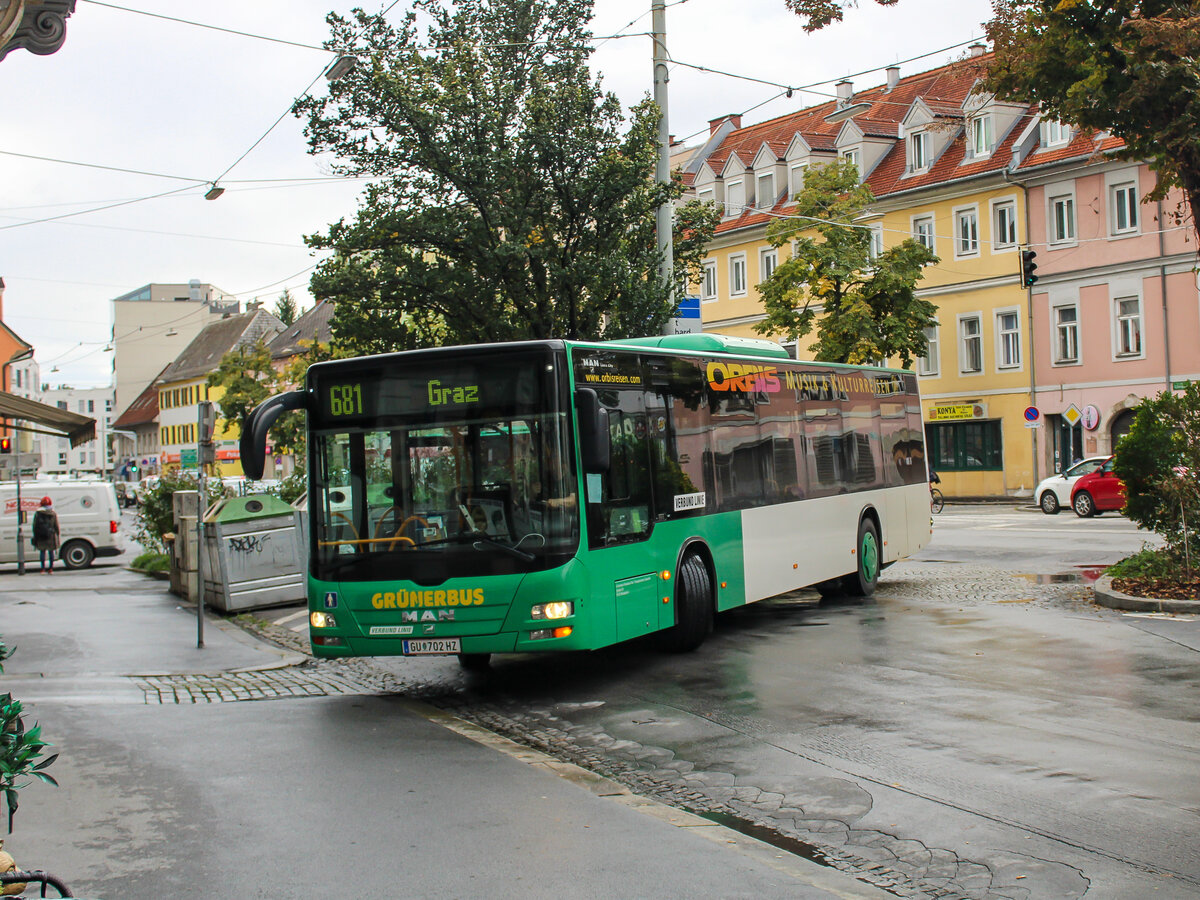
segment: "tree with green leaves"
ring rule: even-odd
[[[905,367],[928,350],[924,330],[935,324],[936,305],[917,297],[915,287],[926,265],[939,261],[926,246],[910,238],[873,257],[871,232],[858,221],[875,199],[868,185],[860,184],[855,163],[842,159],[809,169],[794,211],[786,218],[774,220],[767,228],[767,239],[775,248],[793,242],[793,256],[777,266],[770,279],[758,285],[767,317],[754,327],[760,334],[777,335],[794,342],[816,329],[817,341],[810,346],[818,360],[845,363],[878,363],[897,356]]]
[[[1162,392],[1155,397],[1143,399],[1136,409],[1133,426],[1117,445],[1112,469],[1124,484],[1126,501],[1123,513],[1139,526],[1159,533],[1165,538],[1167,552],[1181,564],[1196,551],[1194,534],[1200,525],[1200,383],[1188,382],[1182,392]]]
[[[283,293],[277,299],[273,314],[286,326],[291,326],[295,321],[299,314],[298,304],[292,296],[289,290],[285,289]]]
[[[1150,199],[1161,198],[1171,186],[1183,189],[1195,225],[1200,223],[1200,44],[1200,9],[1195,2],[1164,0],[993,0],[995,18],[984,26],[996,50],[983,86],[1000,98],[1039,103],[1043,114],[1081,128],[1107,132],[1125,141],[1122,158],[1148,161],[1159,182]]]
[[[262,340],[252,345],[236,346],[223,356],[216,370],[208,375],[207,386],[223,388],[223,392],[217,403],[225,427],[238,429],[250,411],[270,395],[275,381],[275,372],[271,364],[271,354]]]
[[[804,20],[803,29],[810,33],[821,29],[830,24],[843,21],[845,9],[859,6],[857,0],[785,0],[786,6]],[[887,6],[895,5],[898,0],[874,0],[878,5]]]
[[[299,101],[312,153],[333,153],[337,174],[372,177],[353,221],[340,221],[306,240],[313,248],[335,252],[312,276],[312,293],[338,301],[331,325],[336,342],[360,354],[433,345],[549,337],[590,338],[656,334],[674,312],[674,299],[659,279],[654,214],[659,204],[681,197],[683,185],[655,183],[657,106],[644,100],[625,118],[615,96],[603,92],[588,70],[592,0],[418,0],[399,26],[356,9],[352,21],[332,14],[330,47],[360,60],[351,74],[330,83],[328,96]],[[715,210],[694,203],[680,211],[674,246],[676,267],[695,278],[717,221]]]

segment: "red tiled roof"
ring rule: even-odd
[[[159,412],[159,391],[157,386],[158,376],[156,376],[120,416],[112,423],[111,428],[120,429],[126,429],[155,422]]]

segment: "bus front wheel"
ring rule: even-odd
[[[846,593],[852,596],[865,597],[874,593],[880,572],[880,543],[877,529],[872,519],[864,518],[859,527],[856,549],[857,567],[856,572],[844,577],[843,584]]]
[[[699,647],[712,630],[714,613],[712,582],[708,569],[699,556],[692,554],[685,558],[678,570],[675,595],[676,613],[676,624],[663,634],[663,647],[671,652],[690,652]]]

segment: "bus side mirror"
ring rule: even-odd
[[[575,402],[579,426],[579,442],[582,462],[585,473],[603,473],[609,469],[611,454],[608,419],[608,410],[602,405],[596,392],[589,388],[578,388],[575,394]]]
[[[250,412],[242,424],[241,435],[239,445],[240,457],[244,473],[248,479],[256,481],[262,478],[265,466],[266,438],[271,424],[284,412],[306,408],[306,394],[301,391],[290,391],[283,394],[270,397]]]

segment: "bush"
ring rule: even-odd
[[[1144,547],[1141,551],[1107,568],[1105,574],[1115,578],[1174,578],[1178,576],[1180,562],[1171,553],[1164,549]]]
[[[0,790],[7,808],[8,818],[8,831],[12,831],[13,818],[18,808],[18,793],[32,782],[24,779],[32,778],[56,786],[56,779],[43,771],[57,759],[57,754],[43,758],[43,750],[52,745],[41,739],[41,726],[36,724],[26,729],[21,701],[13,699],[10,693],[0,693]],[[11,651],[0,638],[0,673],[3,672],[3,660],[11,656]]]
[[[1124,484],[1126,493],[1125,514],[1138,525],[1162,534],[1171,557],[1181,562],[1191,556],[1190,535],[1200,521],[1200,384],[1190,381],[1181,394],[1162,392],[1156,398],[1143,400],[1137,408],[1131,431],[1117,444],[1113,470]]]
[[[193,476],[173,473],[163,475],[156,484],[144,494],[138,515],[136,538],[145,549],[165,553],[164,535],[174,530],[172,496],[178,490],[198,490],[198,479]],[[226,496],[224,487],[219,479],[207,479],[206,484],[206,498],[205,507],[216,499]]]
[[[143,572],[158,572],[170,570],[170,557],[166,554],[153,551],[147,551],[136,557],[130,564],[130,568]]]
[[[298,466],[292,474],[280,482],[278,489],[278,496],[285,502],[289,504],[293,503],[307,492],[308,482],[306,470],[303,466]]]

